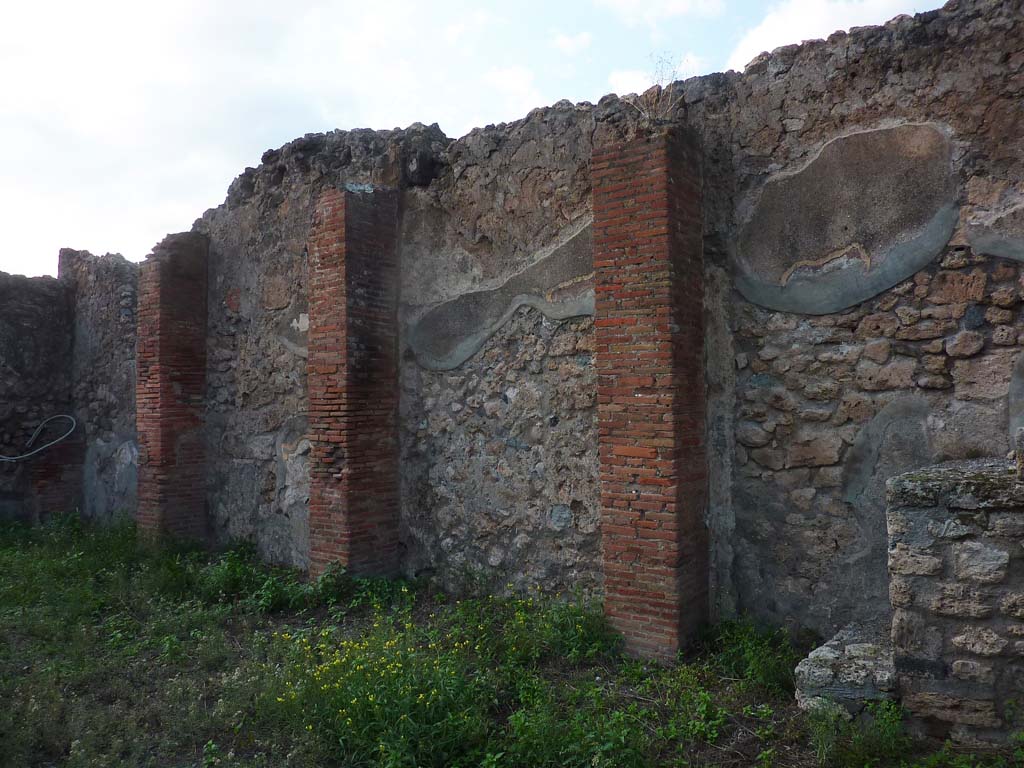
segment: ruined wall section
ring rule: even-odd
[[[564,565],[567,549],[582,563],[596,547],[594,496],[581,495],[588,455],[571,452],[587,437],[585,399],[576,396],[592,373],[586,318],[592,313],[590,159],[595,141],[627,140],[652,119],[684,124],[699,135],[703,152],[706,364],[713,592],[719,613],[741,610],[830,633],[847,621],[885,610],[882,478],[925,463],[1005,447],[1007,389],[1018,343],[1019,287],[1014,259],[1023,253],[1021,4],[975,0],[761,56],[746,71],[690,79],[633,105],[609,96],[596,105],[560,103],[507,125],[489,126],[451,143],[434,127],[388,132],[354,131],[308,136],[270,153],[234,182],[226,202],[195,225],[211,236],[208,445],[210,506],[220,538],[254,538],[269,560],[307,565],[306,282],[305,242],[316,196],[327,186],[380,183],[402,189],[400,349],[403,542],[410,571],[434,571],[452,583],[497,568],[526,583],[509,552],[538,553],[521,571],[551,574],[552,590],[579,580],[599,588],[584,565]],[[904,227],[883,220],[891,199],[875,196],[861,159],[893,158],[910,181],[895,197],[918,205],[898,209]],[[527,462],[546,471],[506,525],[475,511],[481,500],[497,500]],[[800,232],[828,234],[787,241],[777,203],[787,189],[806,202]],[[535,389],[542,394],[521,411],[500,396]],[[551,466],[568,467],[571,492],[561,488]],[[563,433],[542,424],[551,415],[575,425]],[[773,233],[772,248],[757,250],[760,232]],[[567,498],[572,521],[560,531]],[[821,292],[833,303],[806,303]]]
[[[0,272],[0,393],[0,454],[11,456],[25,453],[27,443],[40,422],[53,415],[71,413],[72,312],[69,290],[65,283],[49,277],[29,278]],[[0,519],[36,520],[57,512],[73,511],[80,500],[74,483],[80,468],[78,457],[72,453],[50,451],[19,463],[0,462]],[[60,435],[67,425],[63,422],[51,424],[35,443],[35,447]],[[53,493],[47,493],[45,486],[52,486]]]
[[[401,452],[403,540],[409,572],[432,574],[450,589],[499,591],[541,585],[548,590],[600,593],[602,587],[597,476],[596,383],[593,365],[593,261],[590,233],[590,159],[596,122],[594,107],[561,102],[514,123],[475,130],[449,147],[441,175],[430,187],[407,190],[403,215],[402,264]]]
[[[429,478],[453,462],[452,451],[469,439],[503,440],[528,429],[551,431],[538,436],[559,468],[574,467],[571,482],[545,472],[539,455],[529,462],[538,491],[516,504],[515,516],[537,520],[523,527],[520,547],[527,548],[535,537],[548,540],[537,572],[566,572],[558,584],[573,588],[581,569],[586,590],[596,583],[600,564],[585,553],[596,552],[596,459],[581,467],[579,438],[593,428],[592,402],[583,406],[578,392],[589,375],[588,326],[571,320],[593,313],[589,229],[589,159],[594,120],[591,106],[561,103],[510,125],[488,126],[452,143],[435,127],[413,126],[402,132],[351,131],[308,136],[264,155],[262,164],[237,178],[224,205],[207,213],[194,227],[211,238],[210,265],[207,444],[209,508],[218,539],[253,539],[268,560],[308,566],[309,441],[306,419],[309,309],[306,243],[316,198],[325,187],[388,185],[402,189],[401,379],[435,381],[424,386],[446,401],[466,396],[450,377],[471,379],[474,374],[440,374],[429,350],[412,350],[415,333],[460,358],[452,367],[480,365],[474,356],[520,312],[537,313],[543,339],[567,330],[573,336],[542,367],[527,374],[570,383],[571,392],[548,392],[549,383],[532,385],[544,402],[566,401],[544,415],[529,405],[530,423],[498,428],[480,406],[441,421],[434,451],[407,439],[415,430],[402,430],[403,541],[409,571],[433,567],[453,579],[466,570],[461,563],[448,563],[434,540],[449,540],[449,548],[490,551],[504,547],[504,539],[490,537],[487,520],[459,512],[466,537],[453,539],[439,519],[448,513],[431,500],[439,493],[453,494],[461,511],[464,500],[493,497],[474,474],[454,489]],[[497,395],[522,384],[516,363],[476,372]],[[403,423],[416,426],[426,418],[430,396],[403,389]],[[459,422],[471,413],[481,424],[468,428]],[[471,555],[472,570],[486,563],[486,556]],[[557,430],[548,421],[552,415],[567,422]],[[466,336],[486,326],[486,332],[464,344]],[[597,453],[592,440],[581,453]],[[534,351],[529,355],[541,361],[546,353]]]
[[[408,189],[403,214],[403,316],[407,324],[429,307],[467,293],[500,286],[589,223],[590,184],[589,165],[597,119],[592,105],[562,101],[548,108],[536,109],[521,121],[476,129],[449,145],[439,160],[439,176],[429,187]]]
[[[73,330],[71,364],[74,410],[84,442],[82,516],[102,523],[135,514],[137,503],[138,449],[135,420],[135,372],[136,310],[139,266],[115,254],[95,256],[86,251],[61,249],[59,264],[59,278],[68,285],[72,304]]]
[[[899,693],[915,734],[974,748],[1005,748],[1019,718],[1018,698],[1024,671],[1020,656],[1024,655],[1024,574],[1020,555],[1024,529],[1024,490],[1012,461],[989,459],[946,463],[893,478],[888,487],[888,510],[890,594],[894,612],[891,634]]]
[[[437,128],[415,125],[404,131],[342,131],[310,135],[264,154],[260,167],[248,169],[232,183],[226,202],[196,222],[194,229],[210,236],[209,270],[206,433],[208,504],[214,536],[220,541],[251,540],[268,561],[308,567],[308,535],[309,455],[306,369],[309,314],[307,290],[308,272],[305,249],[316,199],[324,188],[346,184],[422,184],[433,178],[435,160],[448,142]]]
[[[522,589],[539,583],[556,590],[600,592],[601,568],[597,469],[596,378],[592,360],[594,337],[591,317],[551,321],[537,310],[523,307],[463,365],[452,371],[431,371],[407,359],[403,365],[401,384],[403,538],[408,548],[407,570],[436,575],[445,587],[454,591]]]
[[[886,613],[884,479],[934,461],[997,453],[1007,450],[1007,393],[1019,347],[1021,288],[1018,265],[992,255],[1019,259],[1024,181],[1024,16],[1020,2],[950,2],[944,9],[776,51],[753,62],[744,74],[715,75],[675,85],[662,100],[704,137],[707,311],[726,313],[731,333],[707,324],[717,343],[708,342],[711,508],[717,600],[722,611],[738,609],[830,633],[844,623]],[[870,196],[869,157],[860,143],[906,172],[890,186],[898,197]],[[751,244],[769,242],[783,220],[816,236],[779,241],[761,256]],[[772,189],[784,186],[798,207],[772,210]],[[727,291],[720,272],[728,270],[738,290]],[[829,173],[817,174],[812,162],[826,163]],[[773,264],[769,252],[788,260]]]
[[[190,232],[167,235],[140,266],[136,374],[136,415],[139,449],[137,524],[140,536],[148,538],[168,536],[203,543],[210,541],[205,482],[207,476],[204,431],[206,407],[208,238],[200,233]]]

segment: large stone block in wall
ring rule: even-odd
[[[932,260],[948,242],[957,222],[956,188],[952,171],[952,144],[943,129],[933,124],[909,124],[896,127],[861,131],[831,140],[800,170],[783,172],[769,179],[741,213],[743,220],[736,247],[737,288],[749,301],[777,310],[823,315],[844,310],[901,282]]]
[[[943,464],[901,475],[889,481],[887,514],[890,590],[894,612],[891,635],[900,697],[918,734],[968,745],[1002,746],[1015,725],[1018,698],[1021,692],[1021,638],[1024,634],[1019,607],[1024,599],[1024,579],[1021,572],[1021,544],[1024,539],[1024,488],[1011,461],[987,459]]]

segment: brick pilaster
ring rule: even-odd
[[[640,655],[671,659],[708,617],[708,538],[703,518],[706,494],[706,459],[704,437],[703,283],[700,154],[691,135],[664,131],[595,150],[592,162],[596,298],[596,352],[601,500],[606,612],[614,626],[625,634],[627,650]]]
[[[310,323],[308,345],[309,424],[313,446],[310,468],[310,572],[316,575],[335,562],[352,574],[366,575],[393,574],[399,566],[398,523],[399,519],[397,409],[397,320],[398,260],[396,243],[398,195],[394,190],[378,188],[360,191],[328,189],[317,204],[308,246]]]
[[[147,536],[167,535],[202,540],[206,535],[205,483],[205,454],[202,433],[206,370],[207,285],[208,239],[198,233],[179,233],[165,238],[141,266],[139,277],[136,364],[136,415],[139,444],[138,507],[137,520],[140,534]]]

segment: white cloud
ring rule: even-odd
[[[608,84],[613,92],[621,96],[632,93],[642,93],[653,85],[654,79],[650,73],[640,70],[615,70],[608,76]]]
[[[590,45],[592,41],[591,36],[588,32],[584,31],[574,35],[568,35],[560,33],[555,36],[552,42],[555,48],[567,55],[572,56],[576,55],[587,49]]]
[[[533,108],[540,105],[542,97],[534,82],[534,72],[523,65],[489,69],[484,75],[483,80],[494,91],[501,95],[501,100],[508,110],[500,119],[509,120],[523,116]]]
[[[681,58],[677,66],[677,75],[678,79],[684,79],[696,76],[705,73],[707,66],[706,61],[701,57],[691,52],[687,52]]]
[[[142,258],[165,233],[189,229],[205,209],[220,203],[232,178],[248,165],[256,165],[262,152],[308,132],[367,126],[381,128],[436,121],[451,135],[461,135],[477,123],[514,119],[559,95],[542,89],[531,70],[509,57],[500,17],[479,9],[475,0],[447,0],[443,13],[417,0],[379,0],[371,4],[317,0],[177,0],[171,3],[141,3],[136,0],[54,0],[50,3],[17,3],[4,10],[5,27],[14,30],[0,47],[0,144],[15,148],[0,167],[0,203],[6,221],[0,247],[0,270],[33,274],[54,273],[58,248],[65,246]],[[484,55],[493,68],[478,65]]]
[[[682,16],[691,15],[705,16],[718,14],[723,8],[722,0],[596,0],[597,4],[616,12],[627,25],[635,26],[642,23],[653,26],[661,22]]]
[[[476,36],[482,34],[486,28],[497,21],[496,17],[485,10],[478,10],[462,15],[458,20],[446,25],[443,30],[443,38],[447,44],[471,44]]]
[[[759,24],[744,35],[729,57],[727,67],[731,69],[740,70],[761,52],[770,51],[781,46],[813,39],[823,39],[835,31],[852,27],[880,24],[901,13],[913,13],[909,0],[787,0],[772,8]]]

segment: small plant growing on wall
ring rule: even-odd
[[[678,68],[665,53],[652,57],[653,64],[651,74],[653,85],[641,94],[630,94],[622,98],[624,102],[635,109],[640,117],[641,123],[648,127],[654,126],[670,122],[683,97],[682,90],[673,86],[680,75]]]

